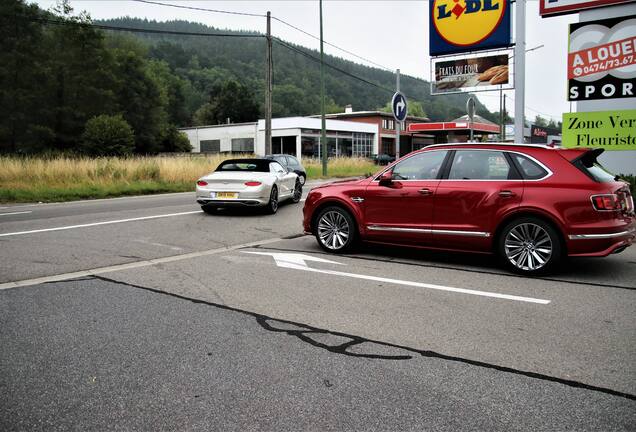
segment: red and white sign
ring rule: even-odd
[[[545,17],[572,13],[576,13],[582,10],[607,6],[624,3],[634,2],[634,0],[540,0],[540,16]]]
[[[408,125],[408,132],[415,133],[413,132],[434,131],[453,131],[468,130],[470,127],[469,122],[431,122],[429,123],[412,123]],[[497,125],[490,125],[492,124],[474,122],[472,125],[474,130],[480,132],[499,133],[501,128]]]
[[[569,53],[568,58],[568,79],[578,78],[609,70],[616,69],[636,64],[636,36],[595,46],[585,49]]]

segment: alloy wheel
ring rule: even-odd
[[[317,230],[320,242],[327,248],[334,251],[343,248],[346,244],[351,234],[349,223],[342,213],[333,210],[325,213],[319,218]]]
[[[520,270],[529,271],[535,271],[545,266],[549,261],[553,252],[553,245],[552,240],[548,232],[542,227],[536,224],[530,223],[521,223],[509,230],[505,238],[504,247],[506,257],[510,263]]]

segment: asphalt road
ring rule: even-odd
[[[301,236],[301,205],[284,205],[274,217],[242,211],[223,212],[213,216],[199,212],[191,193],[159,196],[0,208],[0,380],[0,430],[572,430],[635,430],[636,422],[636,247],[605,259],[574,259],[549,278],[526,279],[504,272],[488,257],[367,246],[345,257],[323,254],[311,237]]]

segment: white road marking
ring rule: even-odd
[[[0,216],[14,215],[19,214],[25,214],[32,213],[32,211],[21,211],[19,212],[1,213],[0,212]]]
[[[36,233],[56,231],[73,229],[105,225],[137,221],[154,219],[172,217],[193,214],[202,213],[201,209],[196,211],[182,212],[149,216],[116,220],[91,223],[75,225],[41,229],[6,233],[0,234],[0,237],[15,236]]]
[[[244,248],[260,246],[281,241],[283,238],[273,238],[264,240],[230,246],[214,249],[171,256],[122,264],[79,271],[31,279],[0,283],[0,290],[29,286],[45,283],[54,282],[96,275],[106,273],[156,265],[212,255]]]
[[[293,253],[279,253],[257,252],[246,251],[245,253],[260,255],[272,256],[279,267],[332,275],[368,280],[429,289],[453,292],[458,293],[525,302],[547,305],[552,301],[548,300],[526,297],[483,291],[445,286],[373,276],[336,271],[310,268],[305,261],[310,261],[343,265],[337,262],[314,257],[308,255]]]

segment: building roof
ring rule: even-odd
[[[488,120],[476,114],[475,114],[473,118],[473,122],[475,123],[488,124],[493,125],[499,127],[499,125]],[[451,121],[456,122],[467,122],[470,120],[468,115],[467,114],[465,115],[460,117],[453,120]]]
[[[394,117],[392,113],[385,112],[381,111],[357,111],[353,112],[346,112],[342,113],[326,114],[326,118],[346,118],[365,117],[369,117],[376,116],[393,118]],[[407,116],[407,120],[422,122],[430,121],[430,119],[426,117]],[[314,115],[313,117],[320,117],[320,115]]]

